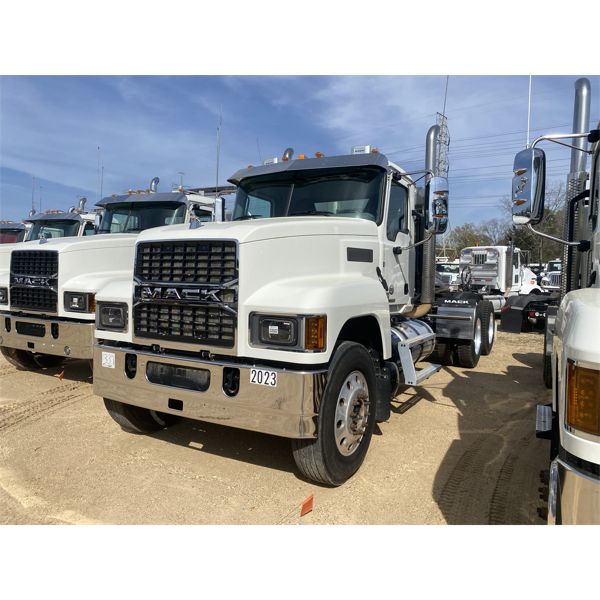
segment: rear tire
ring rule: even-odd
[[[317,431],[318,435],[317,439],[291,439],[293,456],[300,472],[308,479],[331,486],[339,486],[349,479],[360,467],[366,455],[375,424],[376,376],[372,359],[366,348],[358,343],[345,341],[337,349],[329,369],[327,384],[324,391],[318,416]]]
[[[154,433],[174,424],[181,418],[171,414],[153,411],[143,408],[104,398],[105,407],[110,415],[121,427],[125,431],[132,433],[143,434]]]
[[[431,363],[444,365],[445,366],[451,366],[453,363],[453,345],[451,342],[441,341],[437,341],[434,350],[428,358]]]
[[[477,366],[481,355],[482,325],[481,308],[480,310],[479,304],[476,309],[475,316],[474,332],[473,339],[466,343],[459,343],[456,347],[456,365],[463,368],[473,368]]]
[[[0,350],[5,359],[19,370],[26,370],[30,371],[57,367],[62,365],[66,359],[64,357],[44,354],[38,354],[24,350],[5,347],[0,347]]]
[[[481,351],[481,355],[486,356],[491,353],[495,339],[496,330],[495,325],[494,305],[489,301],[483,301],[481,304],[481,320],[482,330]]]

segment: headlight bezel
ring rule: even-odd
[[[121,302],[98,302],[96,309],[96,329],[100,331],[109,331],[122,333],[126,333],[128,330],[128,325],[129,321],[128,316],[128,307],[127,303]],[[103,321],[103,311],[107,310],[114,310],[121,311],[121,318],[122,324],[118,325],[114,325],[108,324]]]
[[[95,294],[91,292],[87,292],[65,291],[63,295],[63,302],[64,310],[69,312],[88,313],[94,313],[96,308]],[[82,300],[81,301],[79,306],[73,306],[72,303],[74,299]]]
[[[318,315],[280,314],[251,312],[249,316],[249,346],[256,348],[312,353],[317,352],[326,352],[326,315]],[[292,324],[292,338],[288,341],[264,340],[264,325],[276,326],[277,322]],[[318,342],[316,346],[308,328],[316,322],[321,325],[318,331]]]
[[[0,287],[0,305],[8,305],[9,301],[9,292],[8,287]]]

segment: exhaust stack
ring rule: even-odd
[[[155,193],[157,190],[158,184],[160,180],[159,177],[155,177],[151,180],[150,185],[150,191]]]
[[[571,152],[570,172],[567,179],[564,238],[568,240],[584,239],[586,234],[585,230],[588,220],[586,210],[580,202],[573,207],[570,206],[571,200],[586,189],[588,175],[586,171],[588,142],[585,138],[578,138],[571,142],[574,147]],[[563,264],[561,282],[561,297],[576,287],[586,287],[589,274],[589,253],[580,253],[573,247],[565,246],[563,253]],[[581,78],[575,81],[575,93],[573,127],[573,133],[584,133],[589,131],[591,82],[586,78]],[[581,271],[582,279],[580,286],[577,280],[582,264],[582,260],[586,263]]]

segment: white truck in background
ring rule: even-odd
[[[98,289],[120,277],[129,278],[135,241],[140,232],[152,227],[191,222],[197,223],[214,219],[214,200],[205,194],[180,191],[163,193],[156,191],[159,178],[154,178],[149,190],[105,198],[96,204],[103,213],[94,215],[96,223],[74,211],[54,216],[43,213],[40,221],[32,217],[34,233],[39,223],[41,238],[10,247],[7,252],[0,252],[0,351],[9,362],[21,369],[36,369],[59,365],[67,358],[92,359],[93,353],[95,306],[95,295]],[[86,236],[86,230],[96,235]]]
[[[531,294],[542,294],[542,289],[537,283],[537,278],[534,272],[526,266],[521,250],[511,245],[499,245],[497,246],[476,246],[464,248],[460,253],[459,264],[459,282],[462,288],[475,290],[493,304],[495,314],[499,314],[509,298],[516,296],[525,296]]]
[[[548,522],[552,524],[600,524],[600,168],[600,122],[595,130],[589,131],[591,85],[588,79],[582,78],[575,82],[576,89],[573,133],[544,135],[537,138],[530,147],[516,155],[514,163],[513,194],[513,222],[517,225],[526,226],[533,232],[564,244],[565,251],[562,263],[560,303],[547,317],[544,350],[544,379],[552,388],[551,403],[538,406],[536,425],[537,436],[551,439],[548,506]],[[546,157],[538,145],[544,141],[556,142],[571,146],[571,171],[568,177],[564,240],[560,240],[535,231],[533,227],[543,219]],[[587,157],[591,153],[591,172],[587,171]]]
[[[11,244],[23,242],[27,233],[26,226],[22,223],[18,223],[8,220],[0,220],[0,244]]]
[[[417,188],[413,176],[368,146],[355,147],[349,155],[292,159],[293,149],[263,165],[241,169],[228,180],[238,187],[232,221],[191,229],[186,225],[148,230],[139,235],[128,281],[113,282],[97,292],[94,391],[103,398],[110,416],[126,431],[141,433],[157,431],[184,417],[290,438],[297,467],[309,479],[329,485],[341,485],[358,470],[366,454],[376,422],[389,419],[391,401],[401,386],[418,386],[441,367],[437,364],[414,366],[421,360],[454,352],[460,365],[472,368],[493,343],[492,305],[474,293],[449,294],[438,302],[435,296],[435,234],[445,232],[448,214],[447,181],[434,173],[439,126],[432,126],[427,137],[425,188]]]
[[[23,223],[29,226],[24,241],[33,241],[43,238],[48,239],[89,236],[96,233],[96,224],[98,210],[89,213],[85,211],[86,198],[81,198],[78,207],[72,207],[67,211],[52,209],[39,213],[32,209],[27,218],[23,219]]]

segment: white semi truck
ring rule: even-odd
[[[29,216],[22,221],[29,227],[24,241],[38,240],[42,238],[49,239],[72,237],[82,237],[96,234],[96,223],[98,211],[85,212],[86,198],[81,198],[77,207],[72,207],[67,211],[56,209],[50,209],[38,214],[33,208],[30,212]]]
[[[595,130],[589,131],[590,81],[584,78],[576,81],[575,111],[573,133],[540,136],[530,147],[517,154],[514,164],[513,193],[513,223],[532,228],[543,219],[546,158],[539,146],[544,140],[572,146],[571,171],[568,178],[564,241],[559,239],[565,246],[562,268],[560,305],[548,316],[544,348],[544,374],[552,388],[551,404],[538,406],[536,425],[537,436],[551,438],[551,461],[549,478],[548,523],[581,524],[600,524],[600,217],[600,123]],[[591,155],[591,172],[586,167],[587,155]]]
[[[521,250],[511,245],[499,245],[497,246],[476,246],[464,248],[460,253],[459,264],[460,283],[463,288],[476,290],[493,304],[495,313],[499,314],[509,298],[520,295],[541,294],[542,290],[537,283],[537,278],[534,272],[526,266]]]
[[[449,294],[435,306],[435,234],[445,231],[448,213],[447,180],[433,175],[439,126],[432,126],[427,137],[425,188],[417,188],[413,176],[368,146],[357,147],[348,155],[293,159],[293,150],[288,148],[281,159],[238,171],[228,180],[238,187],[232,222],[156,229],[142,233],[137,240],[132,275],[97,292],[94,391],[103,398],[109,414],[124,430],[143,434],[162,429],[181,416],[291,438],[293,455],[301,474],[312,480],[333,486],[342,484],[360,468],[368,448],[376,421],[388,420],[391,400],[401,385],[419,385],[441,367],[437,364],[414,366],[431,355],[455,353],[458,364],[474,367],[481,353],[491,351],[489,324],[492,305],[473,293]]]
[[[96,204],[103,214],[95,214],[96,223],[73,211],[54,216],[43,213],[40,220],[33,219],[33,232],[39,224],[41,238],[13,246],[6,252],[0,251],[0,350],[7,360],[21,369],[37,369],[61,364],[67,358],[91,359],[93,354],[95,307],[97,290],[120,276],[129,276],[135,241],[140,232],[155,226],[210,220],[214,218],[214,200],[201,193],[185,193],[181,191],[162,193],[155,191],[159,178],[154,178],[150,190],[105,198]],[[86,236],[87,227],[94,235]]]

